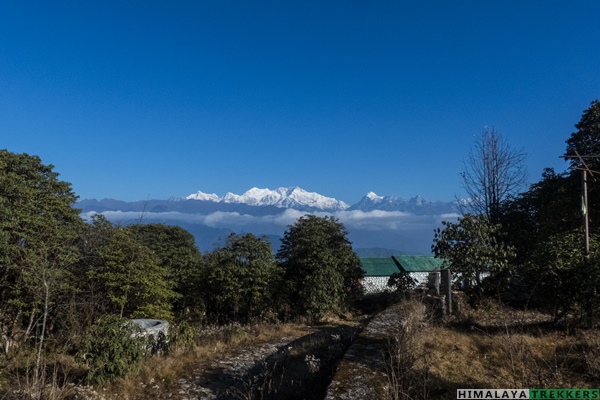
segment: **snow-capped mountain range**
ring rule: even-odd
[[[274,190],[266,189],[262,189],[254,187],[243,194],[239,195],[229,192],[223,197],[220,197],[215,194],[207,194],[199,191],[186,197],[187,200],[192,200],[209,201],[217,203],[224,203],[245,204],[251,206],[275,206],[281,208],[285,208],[302,209],[307,207],[327,211],[338,211],[348,209],[349,205],[341,201],[312,192],[305,191],[304,189],[298,187],[280,188]]]
[[[442,220],[457,215],[458,207],[456,202],[430,202],[419,196],[406,200],[396,196],[380,196],[372,192],[367,193],[358,203],[349,206],[346,202],[295,187],[272,189],[253,188],[240,195],[229,192],[222,197],[215,194],[209,194],[199,191],[186,197],[176,197],[166,200],[151,200],[128,202],[112,199],[94,200],[81,200],[76,205],[88,219],[95,213],[101,213],[110,220],[118,224],[154,222],[182,226],[193,234],[199,247],[204,251],[209,251],[213,245],[223,242],[230,232],[264,234],[274,239],[274,249],[286,227],[294,223],[300,215],[312,213],[327,213],[339,219],[349,229],[349,237],[355,248],[387,248],[415,254],[429,254],[434,229],[440,226]]]
[[[202,213],[219,211],[230,212],[237,212],[241,214],[274,214],[283,209],[291,209],[308,212],[368,211],[396,211],[407,212],[419,215],[436,215],[457,212],[457,202],[431,202],[420,196],[416,196],[407,200],[396,196],[380,196],[372,192],[367,193],[357,204],[349,205],[342,201],[313,192],[309,192],[299,187],[281,187],[273,190],[254,187],[240,195],[229,192],[222,197],[215,194],[209,194],[199,191],[184,197],[174,197],[168,200],[152,200],[133,202],[125,202],[111,199],[95,200],[82,200],[77,205],[85,212],[94,211],[98,212],[111,211],[133,211],[160,212],[176,211],[190,213]]]
[[[273,206],[279,208],[290,208],[303,211],[320,211],[331,212],[348,210],[371,211],[379,210],[384,211],[397,211],[410,212],[418,214],[430,214],[456,212],[457,208],[456,202],[431,202],[420,196],[416,196],[408,200],[395,196],[380,196],[373,192],[369,192],[357,203],[351,206],[342,201],[313,192],[309,192],[299,187],[283,187],[273,190],[254,187],[243,194],[239,195],[229,192],[223,197],[213,194],[209,194],[199,191],[186,197],[185,200],[196,200],[224,204],[237,204],[251,206]]]

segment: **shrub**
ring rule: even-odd
[[[171,343],[174,349],[189,350],[193,349],[196,344],[196,334],[194,329],[187,321],[182,321],[182,322],[174,326],[172,331],[173,332],[169,334]]]
[[[411,277],[409,273],[405,271],[401,271],[391,275],[387,283],[388,287],[393,287],[398,293],[405,294],[415,289],[417,285],[417,281]]]
[[[86,378],[89,383],[105,383],[123,375],[132,369],[137,368],[148,355],[146,338],[141,328],[130,321],[114,315],[109,315],[102,318],[90,328],[83,342],[81,350],[77,358],[89,367]]]

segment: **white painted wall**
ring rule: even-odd
[[[363,286],[366,293],[375,293],[387,291],[391,290],[387,285],[390,276],[369,276],[363,278]],[[417,286],[427,286],[429,272],[411,272],[410,276],[417,281]]]

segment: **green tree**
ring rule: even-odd
[[[94,214],[82,232],[78,243],[81,256],[78,267],[79,271],[77,282],[77,292],[64,322],[70,325],[68,329],[72,331],[76,336],[82,336],[87,330],[92,325],[102,316],[113,312],[113,306],[108,299],[104,282],[97,279],[91,279],[103,266],[104,260],[99,253],[100,249],[108,245],[115,231],[116,227],[101,214]]]
[[[567,141],[566,154],[566,160],[570,162],[572,170],[571,174],[571,178],[581,186],[582,174],[578,169],[584,168],[583,161],[586,167],[594,171],[600,171],[600,101],[594,100],[588,109],[584,111],[580,120],[575,126],[577,129]],[[594,223],[596,210],[600,210],[600,186],[596,181],[598,173],[592,173],[596,178],[591,178],[588,173],[588,200],[587,209],[589,212],[590,224],[589,228],[592,233],[600,233],[599,227]],[[578,187],[574,192],[578,199],[581,199],[581,192]],[[579,159],[578,155],[584,158]]]
[[[55,303],[64,298],[73,290],[72,284],[73,268],[79,256],[75,241],[84,224],[79,215],[79,210],[72,207],[78,197],[72,192],[70,184],[60,180],[52,165],[44,165],[39,157],[12,153],[6,150],[0,150],[0,336],[4,338],[5,350],[11,342],[17,344],[31,335],[36,321],[42,312],[52,320],[56,307],[48,308],[50,300]]]
[[[568,173],[557,174],[551,169],[547,169],[543,172],[541,181],[532,185],[528,191],[522,193],[518,196],[505,202],[502,206],[500,220],[504,234],[503,241],[513,246],[517,254],[515,262],[519,264],[524,264],[530,261],[533,249],[544,243],[553,235],[569,232],[581,226],[580,201],[580,182]]]
[[[200,284],[202,261],[202,256],[195,242],[194,236],[183,228],[176,226],[169,226],[161,224],[139,224],[128,226],[127,230],[131,232],[133,238],[154,252],[160,260],[160,264],[167,269],[174,283],[174,289],[181,297],[174,303],[174,312],[179,313],[188,313],[197,314],[201,301]]]
[[[572,167],[582,167],[582,162],[576,155],[577,153],[582,156],[595,156],[584,160],[589,167],[597,168],[600,163],[600,102],[594,99],[589,108],[584,111],[580,121],[575,126],[578,130],[570,135],[572,136],[567,140],[566,156],[570,156],[569,161]]]
[[[461,281],[469,285],[473,283],[480,284],[482,273],[496,273],[508,268],[510,260],[514,257],[514,249],[498,241],[501,225],[491,223],[486,215],[478,215],[466,214],[455,223],[443,220],[444,229],[436,229],[432,249],[435,256],[444,259],[445,266],[450,268],[454,275]]]
[[[503,203],[500,218],[505,242],[515,247],[517,255],[514,268],[529,289],[529,305],[539,307],[552,312],[558,320],[565,315],[576,315],[589,322],[594,320],[599,305],[597,291],[599,279],[597,240],[598,229],[594,222],[594,210],[600,209],[600,190],[592,178],[588,180],[588,211],[591,215],[591,253],[588,259],[583,254],[583,236],[581,208],[581,174],[577,171],[556,174],[553,169],[545,169],[540,181],[532,185],[529,190]],[[596,99],[584,113],[580,121],[576,126],[577,130],[567,141],[566,153],[573,168],[582,168],[582,160],[575,155],[588,156],[597,154],[600,149],[600,104]],[[588,167],[597,168],[599,158],[587,156],[584,160]]]
[[[307,215],[298,219],[294,225],[288,227],[282,240],[282,245],[277,254],[277,259],[285,271],[285,279],[288,286],[289,300],[292,307],[297,313],[307,315],[314,320],[319,320],[328,312],[341,309],[351,299],[361,292],[360,280],[363,275],[360,260],[353,250],[350,242],[347,238],[348,231],[335,217],[319,217],[312,215]]]
[[[600,272],[597,265],[600,261],[599,238],[593,234],[590,239],[590,245],[591,253],[589,258],[584,257],[584,252],[581,243],[581,229],[576,229],[569,232],[552,235],[533,250],[531,259],[526,267],[522,269],[522,273],[529,285],[532,305],[541,308],[550,312],[559,320],[569,314],[577,316],[580,320],[589,324],[597,319],[596,315],[600,307],[600,293],[596,290],[600,284]]]
[[[207,254],[202,282],[202,294],[205,300],[206,311],[209,318],[221,322],[237,321],[246,322],[253,320],[272,320],[276,317],[277,305],[275,300],[276,292],[280,285],[281,270],[275,263],[270,243],[265,236],[259,238],[251,234],[242,236],[232,233],[228,238],[226,245]]]
[[[106,237],[97,238],[97,247],[90,249],[90,257],[96,261],[87,267],[87,279],[94,284],[97,294],[95,299],[101,299],[103,309],[110,313],[125,317],[171,318],[172,302],[179,296],[173,290],[173,282],[167,268],[161,264],[159,257],[151,250],[136,240],[128,229],[120,227],[109,227],[106,220],[100,219],[95,225]]]

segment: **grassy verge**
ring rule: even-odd
[[[548,316],[539,313],[519,311],[491,303],[488,307],[469,311],[459,319],[455,319],[441,323],[431,323],[420,329],[413,329],[409,326],[390,340],[388,368],[389,385],[392,389],[388,398],[399,399],[455,398],[457,388],[597,388],[600,384],[600,332],[593,330],[571,332],[551,324]]]

